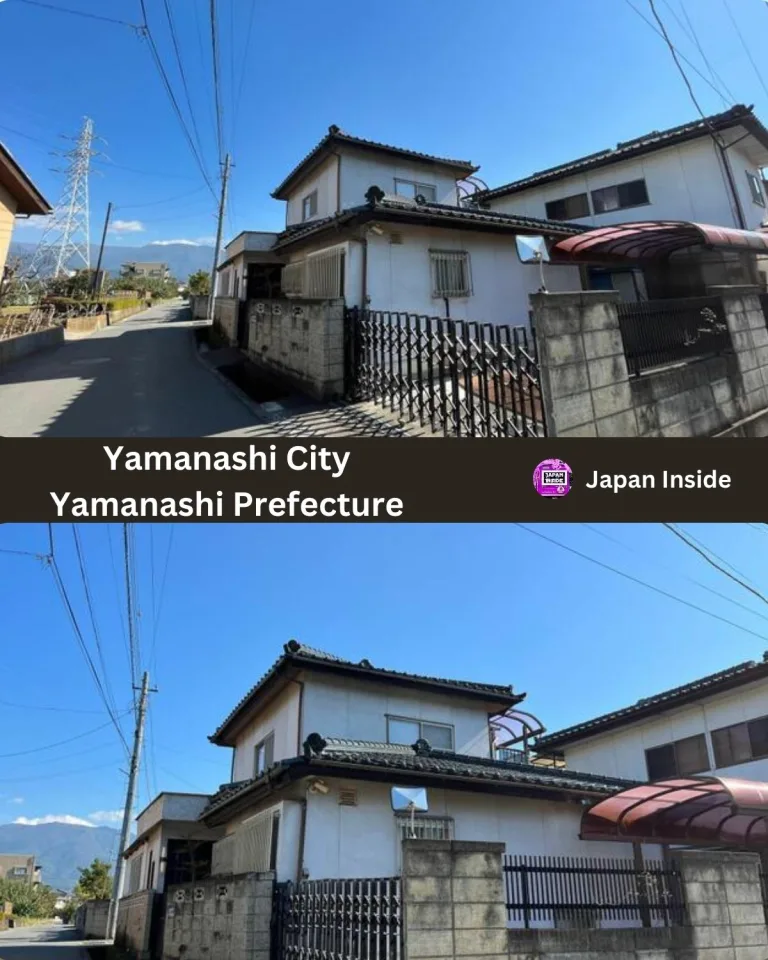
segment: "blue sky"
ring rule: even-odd
[[[527,705],[551,731],[748,659],[760,659],[768,646],[768,610],[760,601],[713,570],[661,525],[553,525],[532,529],[741,626],[730,626],[621,578],[512,525],[140,525],[135,528],[142,659],[159,691],[152,698],[139,805],[160,789],[212,791],[229,779],[231,751],[209,745],[206,738],[293,638],[344,657],[402,670],[514,685],[528,694]],[[123,802],[125,764],[117,734],[108,724],[49,572],[35,559],[6,551],[47,552],[47,529],[39,524],[0,526],[0,627],[3,681],[0,691],[0,822],[67,815],[106,823]],[[130,671],[124,636],[121,526],[83,525],[78,528],[110,685],[121,710],[130,703]],[[764,588],[768,526],[742,525],[685,525],[683,529]],[[70,525],[55,526],[56,552],[63,579],[89,646],[96,656]],[[53,749],[37,748],[87,734]]]
[[[482,164],[480,174],[491,186],[641,134],[692,119],[697,114],[663,42],[624,0],[438,0],[220,0],[221,73],[225,144],[236,160],[225,237],[246,229],[279,229],[284,208],[268,194],[334,123],[356,135]],[[145,43],[130,28],[35,6],[28,0],[0,2],[0,52],[4,68],[0,134],[53,202],[60,192],[60,177],[49,170],[56,162],[46,151],[67,144],[58,134],[75,135],[87,113],[106,142],[92,187],[93,237],[97,240],[107,201],[117,204],[111,242],[127,244],[184,239],[198,242],[215,234],[215,207],[170,107]],[[676,45],[709,80],[711,66],[724,99],[690,70],[703,109],[713,113],[736,101],[752,103],[768,121],[767,69],[763,55],[768,29],[766,0],[655,0]],[[208,0],[170,0],[205,162],[212,179],[218,172],[212,92]],[[150,25],[183,111],[186,107],[162,0],[146,0]],[[52,5],[138,22],[139,0],[48,0]],[[40,228],[21,224],[16,239],[36,240]],[[742,46],[729,9],[762,75],[758,76]],[[706,66],[691,35],[691,27],[710,63]],[[648,0],[631,0],[649,18]]]

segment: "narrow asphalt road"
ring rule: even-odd
[[[36,354],[12,364],[0,374],[0,437],[195,437],[250,434],[258,424],[251,412],[198,358],[189,311],[181,302],[155,307],[117,325],[84,338],[69,340],[52,350]]]
[[[56,924],[22,928],[0,932],[0,960],[90,960],[88,951],[80,940],[73,927]]]

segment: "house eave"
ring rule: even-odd
[[[8,191],[17,203],[16,215],[28,216],[37,215],[48,215],[53,211],[51,206],[4,144],[0,143],[0,182]]]

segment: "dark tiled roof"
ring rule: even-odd
[[[268,681],[272,679],[283,666],[293,664],[302,667],[323,666],[331,670],[336,668],[346,673],[350,671],[363,677],[404,682],[421,688],[428,687],[442,689],[447,692],[459,692],[510,705],[521,702],[526,694],[516,694],[511,685],[493,684],[462,680],[456,680],[404,672],[374,666],[366,659],[355,662],[309,647],[292,640],[284,648],[284,653],[245,695],[209,739],[216,743],[235,718],[253,699]]]
[[[529,176],[489,190],[479,191],[472,196],[477,200],[482,201],[511,194],[563,178],[573,174],[630,158],[710,134],[710,129],[720,132],[741,123],[748,125],[751,132],[768,147],[768,132],[754,115],[751,107],[736,105],[727,111],[661,131],[655,131],[640,137],[620,143],[613,147],[540,171]]]
[[[293,227],[281,234],[276,243],[276,248],[284,247],[332,227],[339,227],[358,217],[370,219],[390,219],[401,223],[434,226],[448,226],[459,228],[464,225],[515,234],[524,233],[534,233],[560,237],[576,236],[590,228],[580,224],[560,222],[513,214],[433,203],[400,202],[385,199],[373,204],[367,204],[348,209],[338,214]]]
[[[536,746],[543,748],[558,748],[604,731],[626,725],[646,717],[654,716],[664,711],[764,678],[768,678],[768,652],[762,662],[749,661],[685,684],[639,700],[632,705],[552,733],[538,739]]]
[[[345,144],[419,160],[440,164],[456,168],[457,172],[468,175],[480,169],[469,161],[445,158],[353,136],[342,131],[336,126],[331,126],[326,135],[315,147],[288,175],[284,180],[271,194],[274,199],[286,199],[282,195],[290,186],[313,161],[318,160],[327,149],[335,144]]]
[[[272,781],[281,768],[295,767],[297,775],[311,775],[313,767],[334,767],[351,772],[360,768],[374,768],[447,778],[550,789],[588,795],[600,794],[609,795],[635,785],[634,781],[577,772],[561,768],[545,768],[531,764],[499,761],[435,750],[423,752],[415,747],[372,742],[327,738],[319,755],[278,762],[268,771]],[[201,816],[207,817],[250,789],[266,781],[265,777],[222,786],[214,796]]]

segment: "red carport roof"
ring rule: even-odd
[[[595,229],[558,241],[551,249],[560,261],[564,258],[581,262],[632,261],[663,258],[677,251],[693,247],[734,250],[768,254],[768,233],[680,221],[650,221],[623,224]]]
[[[646,842],[760,849],[768,848],[768,783],[730,778],[706,777],[691,777],[664,780],[632,787],[598,802],[583,813],[580,833],[582,840],[609,840]]]

